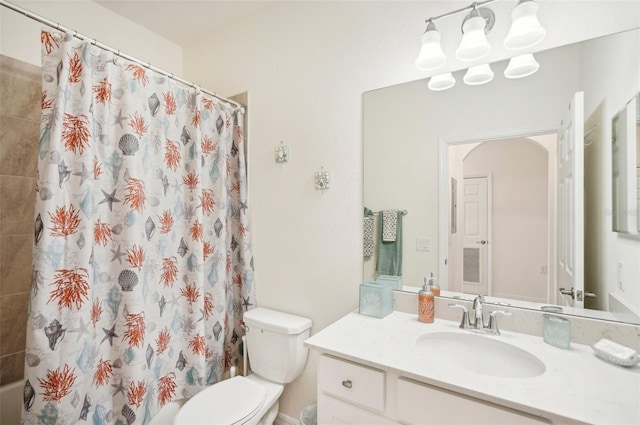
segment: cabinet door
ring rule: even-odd
[[[384,412],[385,375],[383,371],[322,354],[318,361],[318,390],[357,405],[380,412]]]
[[[338,424],[359,425],[400,425],[395,422],[369,411],[339,400],[320,392],[318,396],[318,412],[317,423],[324,425]]]
[[[402,423],[420,425],[432,424],[445,425],[454,424],[495,425],[532,424],[551,423],[545,419],[472,398],[405,379],[400,377],[397,384],[398,398],[398,418]]]

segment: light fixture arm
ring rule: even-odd
[[[475,2],[470,5],[450,12],[426,19],[425,23],[433,22],[447,17],[455,15],[460,13],[469,11],[490,4],[499,0],[485,0],[483,1]]]

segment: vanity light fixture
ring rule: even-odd
[[[463,78],[464,83],[468,85],[481,85],[489,82],[494,78],[494,74],[489,64],[484,64],[475,66],[469,68]]]
[[[509,61],[508,65],[504,72],[505,77],[510,79],[514,79],[521,78],[531,75],[536,72],[539,68],[539,64],[534,58],[533,54],[519,55],[521,56],[512,57]]]
[[[415,63],[416,67],[421,70],[434,70],[440,68],[447,62],[447,58],[441,46],[441,33],[436,29],[435,21],[464,12],[468,12],[462,23],[462,40],[455,53],[455,57],[460,61],[477,61],[488,56],[491,50],[491,46],[486,36],[493,27],[495,20],[495,15],[486,5],[499,0],[486,0],[473,3],[470,5],[426,20],[427,27],[422,37],[421,49]],[[511,14],[512,22],[509,32],[504,41],[505,48],[509,50],[521,50],[530,48],[542,41],[546,34],[537,17],[538,4],[531,0],[519,0]],[[483,84],[492,80],[494,74],[484,65],[480,65],[469,69],[464,79],[467,84],[474,85]],[[454,78],[445,73],[431,78],[428,86],[433,90],[443,90],[456,84]],[[530,74],[520,72],[513,74],[507,78],[519,78]],[[443,83],[448,80],[448,84]]]

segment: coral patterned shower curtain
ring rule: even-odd
[[[23,418],[26,424],[145,424],[169,401],[193,395],[206,384],[220,380],[228,367],[239,360],[242,312],[256,304],[249,242],[243,138],[243,111],[71,36],[43,31],[41,36],[43,64],[42,118],[35,220],[33,279],[27,337]]]

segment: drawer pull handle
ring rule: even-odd
[[[351,387],[352,389],[352,381],[350,380],[343,380],[342,383],[343,386],[350,389]]]

